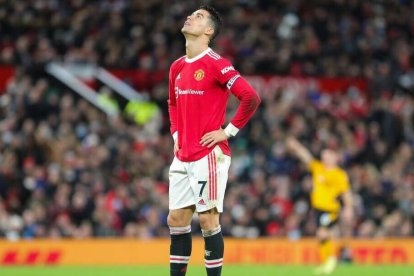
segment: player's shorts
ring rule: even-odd
[[[313,209],[315,210],[315,214],[316,222],[317,227],[325,227],[330,228],[334,226],[337,223],[338,219],[338,213],[334,212],[329,212],[317,209]]]
[[[179,209],[193,205],[195,205],[197,213],[209,210],[216,207],[219,213],[223,212],[223,203],[228,177],[228,173],[231,161],[230,157],[224,154],[218,145],[208,155],[199,160],[192,162],[182,162],[176,156],[170,166],[169,175],[169,210]]]

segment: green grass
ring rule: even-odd
[[[39,267],[0,267],[0,275],[3,276],[169,276],[168,266],[129,267]],[[313,267],[299,266],[271,266],[235,265],[228,265],[223,268],[222,276],[308,276],[313,275]],[[414,276],[414,266],[368,266],[340,265],[336,271],[331,276]],[[206,276],[204,267],[198,266],[189,266],[187,276]]]

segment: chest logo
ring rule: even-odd
[[[195,71],[194,76],[195,80],[199,81],[203,79],[205,75],[204,71],[201,69],[199,69]]]

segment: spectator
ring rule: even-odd
[[[213,1],[226,18],[226,31],[216,42],[223,55],[231,60],[243,74],[287,74],[297,76],[365,77],[369,83],[365,97],[353,87],[336,95],[327,95],[310,86],[301,94],[283,87],[266,95],[261,108],[248,128],[232,142],[233,154],[225,208],[232,211],[222,218],[223,234],[246,237],[287,235],[293,239],[312,234],[315,230],[309,205],[310,178],[303,167],[286,154],[284,142],[287,134],[295,135],[317,156],[324,146],[334,146],[341,154],[343,167],[347,170],[355,197],[356,223],[351,229],[346,225],[340,225],[341,233],[363,237],[412,236],[414,219],[414,176],[412,170],[414,166],[414,69],[414,31],[411,15],[414,10],[414,1],[385,2],[331,1],[249,1]],[[165,121],[159,133],[148,127],[135,125],[120,117],[108,118],[81,99],[38,74],[38,70],[48,61],[57,60],[73,63],[90,63],[110,67],[155,71],[167,70],[172,61],[184,53],[178,32],[187,12],[195,8],[194,1],[164,1],[158,0],[136,1],[114,0],[94,1],[0,1],[0,63],[14,65],[19,68],[0,100],[0,236],[11,238],[121,236],[148,238],[167,236],[166,215],[168,211],[168,165],[172,157],[173,144]],[[165,115],[166,85],[164,80],[149,91]]]

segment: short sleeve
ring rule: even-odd
[[[317,160],[313,159],[315,160],[313,160],[308,163],[308,167],[311,172],[313,173],[317,171],[320,171],[321,170],[323,166],[321,162]]]

